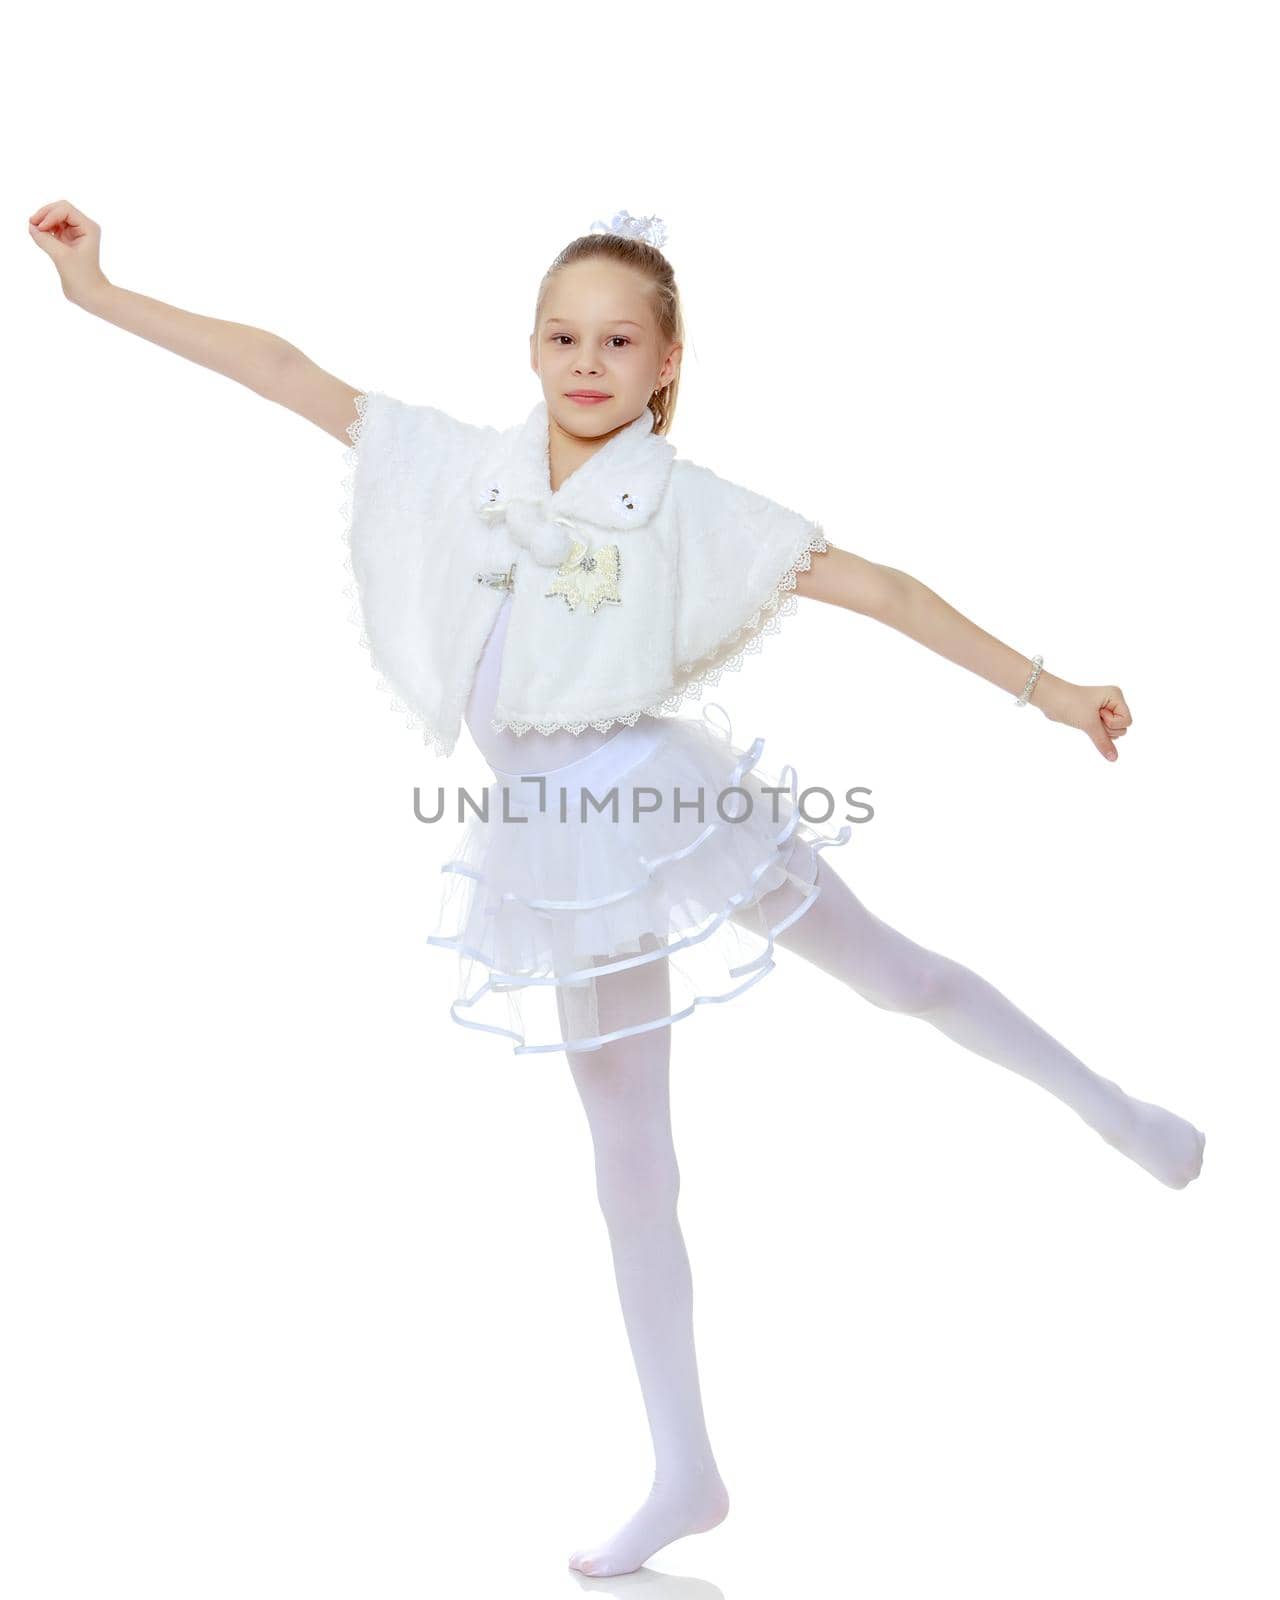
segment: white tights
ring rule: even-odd
[[[628,1522],[600,1544],[574,1552],[569,1565],[594,1577],[630,1572],[674,1539],[712,1527],[726,1516],[729,1501],[713,1457],[702,1408],[694,1344],[690,1263],[677,1217],[679,1175],[671,1128],[669,1087],[670,1025],[622,1038],[590,1052],[566,1052],[593,1138],[597,1192],[610,1240],[619,1296],[653,1442],[656,1472],[649,1497]],[[962,1046],[1035,1082],[1065,1103],[1108,1142],[1171,1187],[1182,1188],[1200,1172],[1205,1137],[1193,1125],[1157,1106],[1130,1098],[1118,1085],[1096,1074],[977,974],[950,958],[916,944],[870,912],[833,868],[817,859],[818,899],[774,941],[820,967],[878,1007],[925,1019]],[[597,981],[600,1030],[624,1027],[633,1016],[668,1013],[669,976],[665,959],[607,974]],[[774,925],[801,902],[802,892],[788,882],[764,899]]]

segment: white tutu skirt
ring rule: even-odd
[[[743,751],[733,744],[727,712],[711,704],[696,718],[649,718],[624,727],[583,759],[535,778],[497,772],[446,863],[438,925],[427,943],[458,952],[458,990],[450,1012],[456,1023],[507,1038],[516,1054],[601,1048],[612,1040],[661,1027],[744,993],[773,970],[774,936],[804,913],[817,897],[817,852],[851,837],[848,823],[836,830],[808,822],[798,810],[795,768],[761,768],[762,738]],[[761,897],[789,882],[795,891],[763,906]]]

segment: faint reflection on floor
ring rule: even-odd
[[[644,1595],[644,1600],[725,1600],[724,1593],[715,1583],[697,1577],[665,1574],[643,1566],[636,1571],[612,1577],[592,1577],[570,1568],[567,1575],[584,1594],[615,1595],[621,1597]]]

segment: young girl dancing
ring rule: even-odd
[[[668,1077],[672,1025],[740,995],[773,972],[775,945],[800,955],[876,1006],[925,1020],[964,1047],[1041,1085],[1124,1155],[1174,1189],[1200,1173],[1205,1136],[1189,1122],[1099,1076],[971,969],[912,940],[872,913],[820,853],[849,839],[801,814],[794,771],[761,768],[762,739],[741,750],[717,718],[670,715],[758,648],[804,595],[884,622],[1076,731],[1108,760],[1133,721],[1119,688],[1071,684],[982,631],[912,576],[831,546],[816,523],[677,455],[670,442],[684,337],[680,303],[660,223],[623,214],[573,240],[552,263],[538,290],[528,356],[543,396],[523,423],[500,431],[340,382],[275,335],[175,308],[111,284],[100,271],[98,226],[66,200],[35,212],[29,226],[75,305],[249,386],[344,441],[346,533],[363,638],[386,685],[435,751],[448,756],[464,721],[495,776],[447,863],[435,945],[458,953],[457,1023],[509,1040],[516,1053],[564,1052],[590,1124],[598,1190],[656,1459],[646,1500],[609,1538],[573,1553],[569,1565],[590,1576],[629,1573],[669,1542],[720,1523],[729,1505],[705,1427],[695,1355],[690,1268],[679,1223]]]

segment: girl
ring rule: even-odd
[[[180,310],[110,284],[99,267],[99,227],[65,200],[34,213],[29,231],[54,264],[71,303],[239,381],[346,441],[348,533],[364,639],[387,683],[436,751],[448,755],[464,719],[496,780],[444,869],[448,886],[434,943],[457,952],[461,982],[454,1020],[510,1040],[516,1052],[564,1051],[587,1115],[622,1307],[652,1436],[656,1467],[649,1497],[608,1539],[572,1554],[570,1566],[593,1576],[630,1572],[671,1541],[721,1522],[729,1504],[705,1428],[694,1348],[690,1269],[679,1224],[668,1088],[671,1025],[743,992],[772,972],[774,944],[802,956],[878,1007],[925,1019],[960,1044],[1046,1088],[1109,1143],[1168,1186],[1181,1189],[1200,1173],[1205,1136],[1190,1123],[1100,1077],[978,975],[878,919],[820,854],[851,834],[815,827],[799,813],[795,781],[763,782],[760,739],[744,752],[715,721],[667,715],[754,650],[805,595],[885,622],[1086,736],[1107,760],[1133,722],[1121,691],[1060,680],[975,626],[914,578],[831,546],[816,523],[678,457],[667,439],[676,405],[684,329],[661,226],[622,215],[572,241],[539,286],[529,358],[543,395],[524,424],[502,431],[344,384],[270,333]]]

